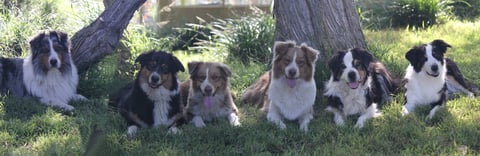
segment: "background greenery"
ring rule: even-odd
[[[126,123],[117,113],[107,106],[106,102],[110,93],[132,80],[138,67],[133,62],[134,58],[144,51],[156,49],[172,52],[185,64],[192,60],[219,61],[229,65],[233,72],[231,83],[232,92],[237,97],[268,68],[274,25],[274,21],[269,14],[261,13],[247,17],[227,19],[218,19],[213,23],[192,23],[180,28],[155,30],[132,22],[126,32],[116,53],[108,57],[81,77],[79,93],[89,97],[88,101],[70,103],[76,108],[73,115],[63,115],[60,110],[42,105],[34,100],[5,96],[0,99],[0,155],[81,155],[85,154],[104,155],[197,155],[216,154],[220,155],[245,154],[270,154],[362,155],[480,155],[480,99],[462,97],[448,102],[447,109],[440,111],[434,119],[428,122],[424,121],[429,109],[421,106],[416,113],[401,118],[400,111],[404,100],[401,92],[383,111],[383,116],[369,121],[364,129],[353,129],[356,117],[348,118],[345,126],[339,127],[334,125],[331,114],[324,111],[326,105],[320,91],[314,108],[316,112],[308,133],[300,131],[296,122],[287,122],[287,130],[280,130],[274,125],[266,121],[265,114],[255,106],[247,105],[235,100],[241,112],[242,127],[230,127],[226,120],[209,123],[206,128],[199,129],[189,125],[181,127],[181,133],[177,135],[168,135],[165,127],[154,129],[142,129],[135,138],[126,138]],[[388,3],[379,0],[357,1],[369,50],[393,72],[401,78],[407,65],[404,55],[412,46],[432,41],[434,39],[442,39],[454,46],[445,54],[456,61],[466,77],[476,84],[480,84],[479,56],[480,52],[480,21],[476,20],[478,16],[476,0],[462,1],[439,1],[434,7],[442,3],[451,8],[453,14],[444,14],[443,22],[439,22],[438,17],[432,24],[420,26],[415,25],[393,26],[391,22],[386,22],[382,13],[394,5],[367,5],[367,3]],[[61,0],[27,1],[18,0],[4,2],[0,9],[0,56],[25,56],[28,52],[28,39],[43,29],[57,29],[68,32],[70,36],[97,17],[103,8],[99,1],[65,1]],[[317,71],[316,80],[320,90],[329,73],[323,69]],[[182,82],[187,78],[187,73],[179,73]],[[466,8],[473,11],[460,12]]]

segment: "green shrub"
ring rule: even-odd
[[[209,23],[193,24],[187,24],[189,30],[196,31],[200,33],[205,33],[198,30],[203,30],[207,29],[212,35],[207,38],[207,39],[196,42],[194,47],[190,49],[197,49],[203,52],[211,53],[215,56],[220,57],[225,57],[229,60],[239,60],[245,64],[252,62],[267,64],[269,62],[271,55],[271,48],[273,43],[274,29],[274,20],[271,15],[265,13],[258,9],[256,9],[257,12],[251,15],[234,19],[226,19],[228,20],[217,19],[213,22]]]
[[[74,2],[67,2],[63,0],[50,0],[36,1],[14,0],[12,1],[6,1],[0,4],[0,52],[1,56],[20,56],[29,50],[28,40],[41,31],[51,29],[60,30],[66,32],[71,36],[82,27],[90,23],[100,12],[100,2],[93,0]]]
[[[393,27],[407,27],[405,26],[424,28],[436,24],[446,23],[446,22],[455,18],[454,9],[454,1],[450,0],[395,0],[391,1],[387,0],[365,0],[359,1],[357,0],[357,11],[360,17],[360,21],[363,28],[370,29],[381,29]]]
[[[453,7],[453,13],[458,17],[463,20],[474,20],[480,17],[480,1],[478,0],[453,0],[453,2],[449,4],[449,5]]]
[[[439,11],[438,4],[438,0],[399,0],[395,1],[391,7],[392,11],[392,26],[397,27],[414,26],[421,27],[430,26],[437,23],[436,15]]]

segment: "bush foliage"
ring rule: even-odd
[[[271,49],[273,42],[274,30],[274,20],[272,16],[258,9],[253,8],[256,13],[248,16],[231,19],[217,19],[210,23],[203,22],[199,24],[186,24],[189,26],[187,30],[195,31],[209,37],[206,39],[199,39],[192,48],[200,50],[203,52],[212,53],[220,57],[226,56],[228,60],[238,59],[245,64],[252,62],[263,63],[267,64],[269,62],[271,55]],[[204,33],[206,32],[211,33],[211,35]]]

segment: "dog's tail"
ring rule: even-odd
[[[446,61],[447,73],[447,80],[458,83],[459,87],[458,85],[457,88],[462,88],[459,90],[467,90],[463,92],[467,92],[469,91],[473,93],[475,97],[480,95],[480,91],[478,86],[475,84],[469,81],[464,77],[459,68],[453,60],[446,58],[445,61]]]
[[[392,96],[398,93],[399,92],[400,80],[396,76],[391,74],[385,67],[382,63],[378,62],[373,62],[375,63],[371,63],[370,67],[372,68],[372,89],[374,97],[373,99],[379,106],[380,107],[384,105],[386,103],[391,100]]]
[[[115,109],[119,108],[119,105],[122,100],[127,97],[129,97],[132,91],[134,86],[134,82],[132,82],[128,84],[127,85],[116,92],[111,94],[110,95],[108,102],[108,105]]]
[[[253,105],[257,105],[259,107],[264,107],[261,109],[269,108],[267,107],[268,101],[268,90],[271,79],[271,72],[267,71],[253,84],[246,89],[242,95],[241,100],[244,103],[248,103]]]

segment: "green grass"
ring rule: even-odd
[[[231,81],[233,94],[237,97],[236,102],[240,109],[242,127],[231,127],[226,120],[220,120],[200,129],[189,125],[181,127],[181,133],[176,135],[167,134],[166,128],[150,129],[142,129],[135,138],[126,138],[126,123],[117,113],[109,108],[106,103],[109,93],[132,79],[133,75],[123,74],[130,77],[115,77],[115,67],[116,56],[109,57],[96,68],[90,70],[88,77],[84,77],[80,83],[79,92],[89,97],[88,101],[70,103],[76,108],[73,115],[64,115],[57,109],[44,106],[33,100],[8,97],[0,98],[0,155],[82,155],[87,151],[94,155],[247,155],[255,154],[262,155],[284,154],[289,155],[442,155],[480,155],[480,98],[468,98],[462,97],[448,102],[447,109],[441,110],[433,120],[426,122],[425,118],[428,113],[428,107],[421,107],[414,113],[406,117],[401,117],[400,113],[404,100],[401,92],[383,111],[383,116],[369,121],[363,129],[353,129],[357,117],[349,117],[344,127],[338,127],[332,122],[332,114],[324,111],[326,104],[324,99],[319,95],[314,107],[315,113],[308,133],[303,133],[296,122],[287,122],[287,130],[281,130],[266,120],[265,114],[253,106],[240,103],[238,99],[244,89],[256,80],[266,69],[267,65],[253,63],[247,65],[234,61],[224,62],[225,58],[214,57],[206,53],[198,53],[192,54],[180,51],[173,53],[184,63],[195,60],[219,61],[229,65],[234,74]],[[378,31],[364,30],[370,50],[382,61],[398,75],[402,76],[407,64],[404,55],[412,46],[439,38],[451,44],[453,48],[448,50],[447,56],[457,61],[465,76],[477,84],[480,84],[479,62],[480,22],[470,23],[451,22],[444,25],[431,27],[425,30],[390,30]],[[178,75],[184,81],[188,76],[186,72]],[[323,83],[323,79],[317,81],[318,85]]]

